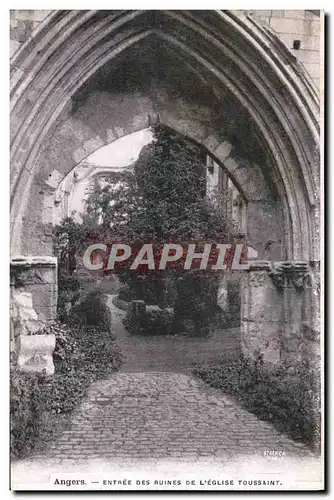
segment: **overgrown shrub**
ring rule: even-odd
[[[58,300],[57,304],[58,316],[61,320],[64,320],[69,312],[68,308],[72,308],[75,303],[79,300],[80,296],[80,284],[79,280],[72,275],[67,274],[64,272],[58,272]]]
[[[37,374],[28,374],[20,373],[15,370],[11,370],[10,387],[10,448],[12,458],[17,458],[22,456],[32,450],[39,435],[43,412],[42,404],[39,397],[39,383],[41,377]]]
[[[242,357],[237,360],[228,364],[211,367],[199,367],[194,372],[211,386],[222,389],[224,392],[237,398],[240,403],[248,410],[255,414],[261,419],[271,422],[280,432],[285,432],[294,439],[300,440],[318,450],[320,443],[320,374],[307,363],[298,364],[293,370],[282,367],[268,371],[261,362],[254,362]]]
[[[148,336],[161,335],[172,335],[175,331],[175,324],[174,315],[166,309],[151,312],[147,310],[141,315],[134,314],[132,307],[127,310],[127,314],[123,321],[124,326],[130,333],[135,334]]]
[[[70,371],[66,373],[57,373],[51,378],[46,378],[41,388],[41,399],[44,410],[53,414],[63,414],[71,412],[83,398],[91,381],[89,374],[82,371]]]
[[[111,333],[111,315],[110,310],[106,303],[105,296],[98,291],[93,291],[88,294],[78,303],[73,307],[66,322],[71,325],[76,326],[80,325],[95,326],[99,325],[101,331],[101,327],[106,331]]]
[[[158,309],[154,308],[158,306],[146,306],[146,311],[142,314],[134,313],[131,302],[126,309],[127,314],[123,320],[123,324],[129,333],[146,336],[163,335],[184,335],[190,337],[208,337],[217,324],[219,311],[218,308],[210,312],[210,316],[206,311],[201,314],[202,309],[198,308],[195,314],[193,310],[193,315],[184,316],[180,315],[176,316],[172,308]],[[117,307],[123,308],[118,299],[114,302]]]
[[[131,302],[121,299],[119,295],[117,295],[113,297],[112,302],[116,307],[122,310],[127,312],[131,307]]]

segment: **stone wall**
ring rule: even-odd
[[[11,149],[12,227],[12,252],[16,254],[50,254],[51,245],[52,207],[56,186],[78,163],[98,148],[148,126],[151,114],[160,116],[161,122],[202,145],[228,173],[248,204],[249,219],[254,222],[247,227],[249,244],[259,250],[260,258],[278,260],[286,258],[316,259],[312,237],[314,232],[312,207],[317,189],[315,175],[316,111],[318,103],[312,88],[301,75],[301,68],[294,57],[270,31],[253,22],[250,16],[237,18],[230,12],[202,11],[122,11],[123,24],[119,27],[118,12],[72,11],[56,11],[50,15],[50,23],[44,25],[13,59],[13,108],[11,122],[13,145]],[[219,42],[223,33],[230,50]],[[108,36],[115,25],[117,37]],[[74,44],[77,49],[77,57],[72,57]],[[214,35],[217,42],[209,47]],[[195,52],[198,64],[193,65]],[[142,38],[143,24],[146,32]]]
[[[298,10],[247,10],[245,11],[235,11],[239,13],[253,16],[258,20],[268,25],[278,34],[281,39],[303,65],[319,90],[320,88],[320,68],[321,34],[320,11]],[[33,32],[47,16],[52,10],[10,10],[10,55],[13,56],[18,49],[29,37]],[[299,41],[300,45],[295,45]]]
[[[20,292],[27,294],[32,297],[32,306],[37,315],[38,321],[41,323],[51,319],[55,318],[57,306],[57,262],[56,258],[47,256],[35,257],[13,256],[11,260],[10,268],[11,286],[12,294]]]
[[[94,82],[89,85],[89,95],[84,92],[72,99],[72,107],[48,137],[41,149],[30,188],[27,194],[27,208],[22,218],[22,246],[20,252],[24,254],[50,254],[52,250],[52,225],[54,221],[54,212],[55,194],[60,183],[76,165],[94,151],[128,134],[147,128],[150,115],[158,111],[162,123],[191,138],[196,138],[221,159],[226,170],[242,191],[242,196],[248,201],[245,213],[248,244],[256,248],[263,259],[283,259],[286,251],[284,247],[283,214],[276,196],[263,174],[267,159],[266,155],[257,150],[254,139],[249,139],[248,134],[243,137],[244,145],[248,140],[253,140],[253,147],[247,148],[248,159],[223,140],[223,135],[229,133],[228,128],[230,123],[236,119],[226,120],[225,130],[214,123],[215,116],[230,116],[228,107],[234,97],[229,94],[219,101],[214,96],[198,95],[195,102],[186,87],[191,75],[185,74],[179,76],[176,83],[172,77],[169,82],[148,81],[145,75],[133,82],[132,68],[127,70],[130,83],[122,82],[122,87],[115,89],[107,86],[110,78],[117,82],[121,75],[117,69],[109,74],[105,68],[104,75],[105,82]],[[214,127],[218,130],[222,137],[217,137]],[[251,154],[255,154],[257,162],[253,161]],[[130,57],[136,58],[135,49]],[[135,60],[129,66],[135,66]],[[241,110],[237,117],[242,117]],[[173,65],[178,68],[176,61]],[[262,164],[258,164],[261,158]]]
[[[11,340],[11,363],[17,365],[18,369],[27,372],[45,371],[51,376],[54,372],[52,353],[55,347],[55,334],[41,335],[39,331],[47,321],[56,318],[57,298],[57,261],[55,257],[31,257],[17,256],[11,258],[10,269],[10,282],[11,288],[10,292]]]
[[[52,10],[10,10],[10,57],[12,57],[20,47],[32,34],[40,24],[47,16]]]
[[[245,11],[249,14],[270,26],[279,36],[279,37],[303,65],[319,90],[320,88],[321,52],[321,24],[320,11],[298,10],[259,10],[257,11]]]

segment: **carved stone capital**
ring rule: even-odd
[[[31,285],[47,283],[52,283],[54,280],[53,273],[57,265],[57,260],[55,257],[47,256],[16,256],[11,259],[10,266],[11,283],[15,288],[27,285]]]
[[[309,267],[307,262],[299,261],[284,261],[282,262],[273,263],[269,272],[270,275],[274,283],[277,288],[282,289],[286,287],[295,287],[298,291],[304,288],[310,284],[310,274]]]

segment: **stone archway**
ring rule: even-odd
[[[270,261],[289,261],[299,277],[305,267],[295,266],[294,261],[312,262],[319,260],[317,246],[319,197],[318,166],[318,104],[314,88],[299,71],[298,64],[294,57],[273,34],[257,24],[253,19],[227,11],[54,11],[41,24],[33,38],[21,47],[12,60],[12,102],[11,191],[12,253],[50,254],[50,201],[57,185],[75,165],[104,144],[149,125],[149,116],[159,114],[161,122],[202,145],[208,152],[232,177],[247,201],[250,239],[259,237],[262,250],[260,257]],[[291,324],[291,303],[283,299],[270,276],[275,266],[267,263],[249,272],[243,311],[244,336],[247,341],[252,338],[254,328],[261,331],[261,341],[250,342],[249,351],[267,344],[267,331],[276,340],[282,336],[282,323]],[[261,289],[262,300],[253,304],[258,290],[252,289],[252,283]],[[258,325],[253,316],[263,318]],[[301,316],[296,322],[301,326]]]

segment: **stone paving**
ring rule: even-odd
[[[107,379],[92,384],[84,401],[73,413],[67,426],[52,443],[31,460],[14,465],[17,474],[29,471],[33,464],[49,464],[50,471],[68,466],[77,471],[80,463],[97,460],[105,464],[128,462],[138,466],[149,461],[157,463],[164,460],[196,462],[206,460],[227,463],[240,457],[263,457],[266,451],[282,450],[287,457],[312,457],[310,450],[305,446],[276,431],[272,426],[243,409],[234,401],[217,389],[211,388],[201,380],[194,377],[186,366],[184,371],[177,360],[174,373],[170,365],[164,370],[153,370],[159,363],[159,356],[152,359],[148,372],[139,371],[144,367],[141,360],[138,371],[133,372],[133,352],[129,346],[130,341],[123,330],[121,344],[127,343],[127,353],[130,357],[123,367],[122,371]],[[113,324],[117,320],[117,337],[123,328],[120,321],[121,315],[113,310]]]
[[[121,373],[108,380],[100,381],[91,385],[86,399],[74,414],[71,420],[71,426],[48,448],[47,457],[60,462],[81,459],[122,457],[144,459],[175,458],[200,459],[204,457],[228,458],[237,455],[261,455],[266,450],[284,450],[290,455],[309,455],[307,448],[291,440],[274,430],[271,425],[264,422],[238,406],[219,391],[206,386],[204,382],[184,374],[152,373]]]

